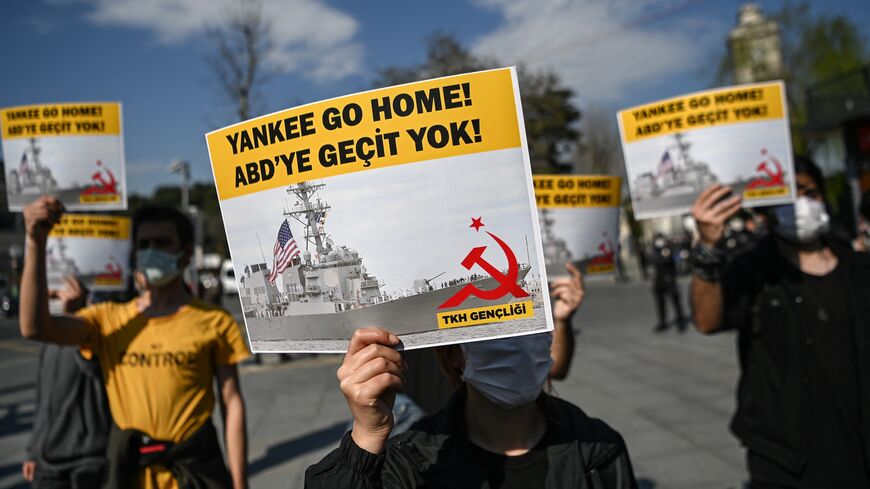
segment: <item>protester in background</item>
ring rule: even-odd
[[[338,374],[341,389],[354,416],[353,429],[344,436],[339,447],[306,471],[306,488],[414,488],[418,487],[483,488],[530,487],[571,488],[637,488],[626,447],[620,435],[600,420],[589,418],[578,407],[542,392],[553,361],[550,355],[551,337],[549,333],[439,347],[439,357],[450,378],[461,385],[453,398],[441,411],[418,422],[409,431],[390,439],[393,424],[392,405],[395,394],[403,389],[403,375],[408,367],[394,348],[400,341],[396,336],[383,329],[367,328],[355,331]]]
[[[246,446],[245,409],[239,386],[236,364],[249,355],[236,323],[227,312],[191,297],[182,283],[181,272],[192,255],[193,228],[188,218],[175,209],[157,206],[143,206],[133,216],[132,238],[136,264],[134,274],[139,297],[127,303],[106,302],[88,307],[69,317],[49,315],[45,267],[45,244],[48,233],[64,212],[61,203],[52,197],[41,197],[23,209],[27,236],[21,300],[20,329],[24,337],[46,342],[81,346],[83,354],[98,354],[113,420],[107,452],[109,462],[107,487],[112,489],[186,487],[213,488],[246,488]],[[217,379],[225,428],[224,432],[229,471],[224,463],[211,417],[215,401],[212,381]]]
[[[105,455],[111,421],[99,362],[84,359],[77,348],[45,343],[42,347],[37,370],[37,393],[32,435],[28,447],[29,459],[22,468],[24,478],[35,489],[87,489],[100,487],[105,479],[107,463]],[[51,293],[61,301],[63,312],[71,314],[84,307],[87,293],[77,280],[68,278],[64,289]]]
[[[727,219],[740,209],[740,196],[727,197],[732,189],[715,184],[703,192],[691,208],[701,237],[693,252],[692,302],[697,330],[708,334],[730,329],[737,329],[741,371],[738,389],[738,406],[730,427],[747,449],[747,463],[753,488],[870,488],[870,300],[870,256],[854,253],[849,245],[828,237],[829,220],[824,199],[824,182],[820,171],[809,159],[795,158],[798,198],[794,206],[779,206],[768,209],[772,232],[752,250],[729,263],[715,245],[722,237]]]
[[[716,244],[730,257],[736,257],[754,248],[758,243],[762,236],[752,230],[758,229],[753,218],[749,212],[742,210],[727,221],[725,231],[722,239]]]
[[[647,243],[634,237],[632,242],[634,243],[633,249],[638,259],[638,266],[641,272],[642,277],[645,282],[649,277],[648,268],[649,265],[648,260],[649,255]]]
[[[746,231],[753,235],[755,241],[758,242],[768,234],[769,228],[766,215],[762,212],[760,212],[750,209],[745,209],[741,211],[746,213],[745,225]]]
[[[652,291],[654,297],[658,322],[654,329],[655,332],[665,332],[671,325],[667,320],[666,299],[670,299],[676,315],[675,325],[681,333],[686,330],[688,321],[684,313],[678,288],[676,264],[672,248],[663,234],[657,233],[654,237],[650,260],[654,270]]]

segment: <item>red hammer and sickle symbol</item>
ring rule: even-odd
[[[500,284],[493,290],[480,290],[472,284],[467,285],[439,306],[438,309],[449,308],[459,306],[471,295],[484,300],[496,300],[510,293],[516,298],[526,297],[530,295],[516,284],[519,269],[517,260],[513,252],[504,241],[492,233],[487,232],[497,243],[504,252],[508,262],[508,268],[507,275],[502,274],[498,269],[482,257],[487,246],[473,248],[461,263],[466,269],[471,270],[476,263]]]

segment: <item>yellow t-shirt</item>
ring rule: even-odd
[[[110,409],[114,422],[122,429],[137,429],[155,439],[178,443],[188,437],[210,419],[215,403],[213,383],[217,366],[236,364],[250,355],[237,323],[230,314],[216,306],[195,299],[171,315],[155,318],[143,317],[134,300],[127,303],[101,303],[85,308],[76,314],[91,326],[90,342],[82,348],[86,355],[89,350],[98,355],[103,373]],[[176,486],[169,471],[157,467],[142,472],[140,479],[144,487],[163,488]]]

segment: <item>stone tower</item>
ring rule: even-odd
[[[733,62],[735,82],[740,83],[746,83],[778,79],[783,76],[782,57],[778,24],[774,21],[766,18],[757,4],[747,3],[740,8],[738,15],[738,25],[729,33],[729,47]]]

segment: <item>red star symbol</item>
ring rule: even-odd
[[[476,229],[474,230],[479,232],[479,228],[485,226],[481,221],[482,221],[482,217],[477,217],[479,218],[472,218],[472,223],[469,227]]]

